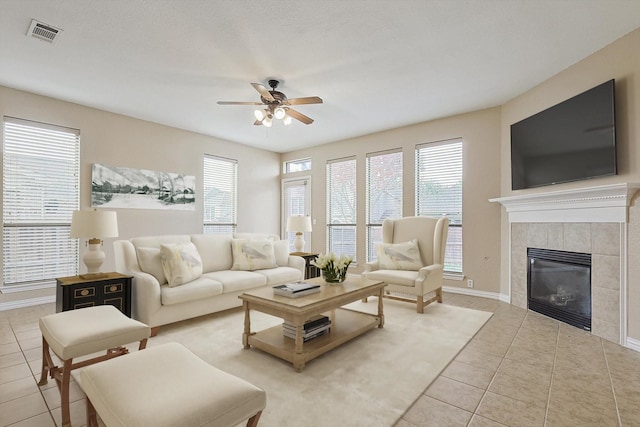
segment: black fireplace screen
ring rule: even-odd
[[[528,303],[529,309],[586,330],[591,330],[591,254],[532,248],[528,248],[528,273],[527,277]]]

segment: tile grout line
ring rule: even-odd
[[[551,376],[548,390],[546,407],[545,409],[544,426],[547,426],[548,417],[551,400],[551,393],[555,374],[558,355],[558,350],[560,339],[560,331],[561,329],[559,325],[557,332],[556,342],[553,365],[551,371]]]
[[[612,377],[606,350],[605,350],[603,341],[604,340],[600,339],[600,343],[605,361],[605,364],[607,368],[607,372],[610,384],[615,405],[619,426],[623,426],[621,418],[618,404],[614,385]]]
[[[501,360],[489,383],[486,387],[482,396],[475,408],[472,415],[474,415],[482,416],[476,413],[478,409],[484,400],[488,392],[491,385],[494,381],[500,368],[504,362],[509,351],[513,345],[513,343],[521,329],[524,322],[528,314],[527,312],[518,326],[518,330],[512,339],[507,350]],[[501,422],[491,419],[494,423],[502,424]],[[468,427],[472,420],[473,420],[473,416],[472,416],[471,420],[467,423],[467,427]]]

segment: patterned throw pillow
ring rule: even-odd
[[[380,269],[399,270],[418,270],[423,266],[417,240],[413,240],[406,242],[394,244],[386,243],[381,243],[376,246],[376,252]]]
[[[232,249],[233,261],[232,270],[243,270],[247,271],[273,268],[277,267],[273,244],[271,240],[260,240],[232,239]]]
[[[170,288],[187,283],[198,278],[202,275],[202,260],[194,244],[190,242],[186,243],[172,244],[162,244],[160,250],[161,254],[162,266]]]

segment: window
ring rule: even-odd
[[[327,242],[327,252],[333,252],[337,255],[348,255],[356,257],[356,158],[349,158],[330,161],[327,164],[327,227],[328,231]]]
[[[402,217],[403,186],[402,151],[398,150],[368,154],[366,161],[366,218],[367,261],[376,259],[374,244],[382,242],[382,222],[388,218],[398,218]]]
[[[311,189],[310,179],[283,180],[283,207],[282,230],[286,230],[287,218],[293,215],[309,215],[310,211]],[[306,232],[303,236],[305,243],[305,247],[304,251],[310,250],[311,244],[311,233]],[[293,243],[295,239],[295,232],[289,232],[283,231],[287,234],[285,238],[290,244],[289,249],[293,248]]]
[[[203,229],[205,234],[219,233],[232,233],[236,231],[237,223],[237,161],[220,157],[205,155],[204,159],[203,176],[203,215],[204,225]]]
[[[416,146],[416,215],[436,217],[447,216],[449,220],[449,228],[444,268],[446,272],[462,273],[462,179],[463,163],[462,140],[457,139],[424,144]]]
[[[285,162],[284,171],[286,173],[298,172],[303,171],[311,170],[312,163],[311,159],[302,159],[298,160],[290,161]]]
[[[77,240],[69,238],[72,212],[79,209],[79,165],[80,135],[78,130],[71,129],[13,118],[4,117],[3,158],[3,287],[18,289],[18,285],[49,286],[55,283],[55,277],[73,276],[78,274],[79,249]]]

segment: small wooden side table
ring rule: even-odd
[[[56,279],[57,286],[56,293],[56,312],[66,311],[81,308],[102,305],[113,305],[126,315],[131,318],[131,295],[132,277],[115,272],[105,273],[107,277],[94,279],[84,279],[77,276],[64,277]]]
[[[297,252],[293,252],[289,254],[292,256],[299,256],[305,259],[305,275],[304,280],[317,277],[321,276],[320,275],[320,269],[310,263],[315,260],[319,254],[317,253]]]

